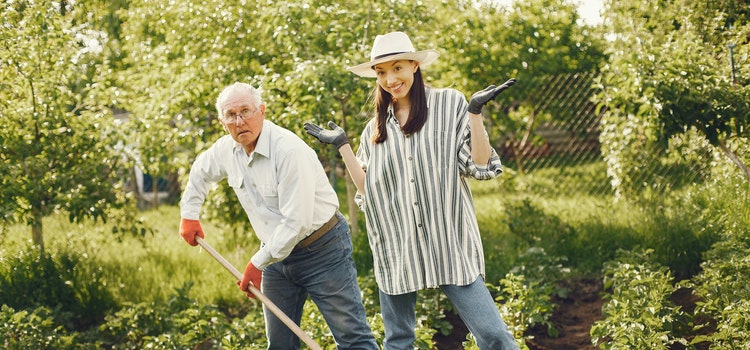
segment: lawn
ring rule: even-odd
[[[179,210],[174,204],[141,211],[143,221],[154,230],[144,237],[115,235],[109,224],[87,222],[82,224],[69,223],[63,214],[44,219],[47,254],[39,255],[30,245],[30,228],[20,225],[7,226],[2,232],[3,245],[0,249],[0,296],[4,305],[0,316],[7,321],[0,329],[9,348],[33,347],[48,348],[164,348],[202,345],[209,348],[263,348],[262,315],[257,301],[247,299],[236,287],[234,277],[201,248],[188,246],[178,234]],[[750,220],[746,189],[741,186],[699,185],[653,199],[634,201],[616,201],[611,196],[577,192],[573,194],[533,195],[524,190],[547,180],[515,177],[471,184],[484,241],[488,283],[497,298],[498,307],[522,346],[531,329],[548,329],[552,335],[556,329],[551,317],[556,303],[565,302],[566,282],[578,280],[606,281],[603,292],[617,283],[617,261],[634,258],[650,260],[637,273],[649,276],[667,294],[686,280],[705,278],[706,254],[714,258],[708,262],[722,267],[722,257],[737,253],[723,245],[722,250],[711,249],[718,243],[747,234]],[[420,293],[417,348],[432,349],[449,337],[457,321],[445,318],[453,312],[442,294],[431,290]],[[258,246],[251,233],[234,231],[218,222],[202,221],[206,241],[236,267],[243,267]],[[363,296],[374,333],[382,339],[382,327],[366,237],[362,232],[353,237]],[[315,306],[308,302],[302,327],[323,344],[330,346],[332,340]],[[601,338],[615,334],[605,322],[596,328]],[[694,339],[694,331],[682,329],[673,339]],[[473,348],[472,337],[464,338],[464,347]],[[694,290],[707,290],[703,284],[695,284]],[[40,322],[48,327],[30,327]]]

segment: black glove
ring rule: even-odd
[[[483,106],[488,102],[496,97],[498,94],[514,84],[517,80],[515,78],[511,78],[501,85],[499,86],[491,85],[484,89],[480,91],[473,94],[469,103],[468,112],[474,114],[480,114]]]
[[[337,149],[344,145],[349,143],[349,141],[344,130],[332,121],[328,121],[328,127],[332,130],[326,130],[315,124],[307,122],[303,125],[307,133],[315,137],[321,142],[334,145]]]

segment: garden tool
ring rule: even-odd
[[[261,302],[308,346],[312,349],[317,350],[323,350],[320,346],[279,308],[251,283],[248,286],[248,290],[254,294]],[[196,236],[195,238],[197,243],[203,248],[214,258],[239,280],[242,280],[243,274],[238,270],[200,237]]]

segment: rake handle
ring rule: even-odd
[[[248,286],[248,290],[254,294],[262,303],[292,331],[307,345],[312,349],[317,350],[322,350],[322,348],[306,333],[280,309],[251,283]],[[229,271],[233,276],[239,280],[242,280],[243,274],[238,270],[199,236],[195,237],[197,243],[203,248],[215,259]]]

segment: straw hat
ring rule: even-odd
[[[439,56],[439,52],[433,49],[420,51],[416,51],[409,38],[404,32],[391,32],[391,33],[376,36],[370,55],[370,60],[371,61],[347,68],[350,71],[362,77],[376,78],[376,74],[374,70],[374,66],[381,63],[398,60],[413,60],[419,62],[420,66],[427,66],[436,60]]]

